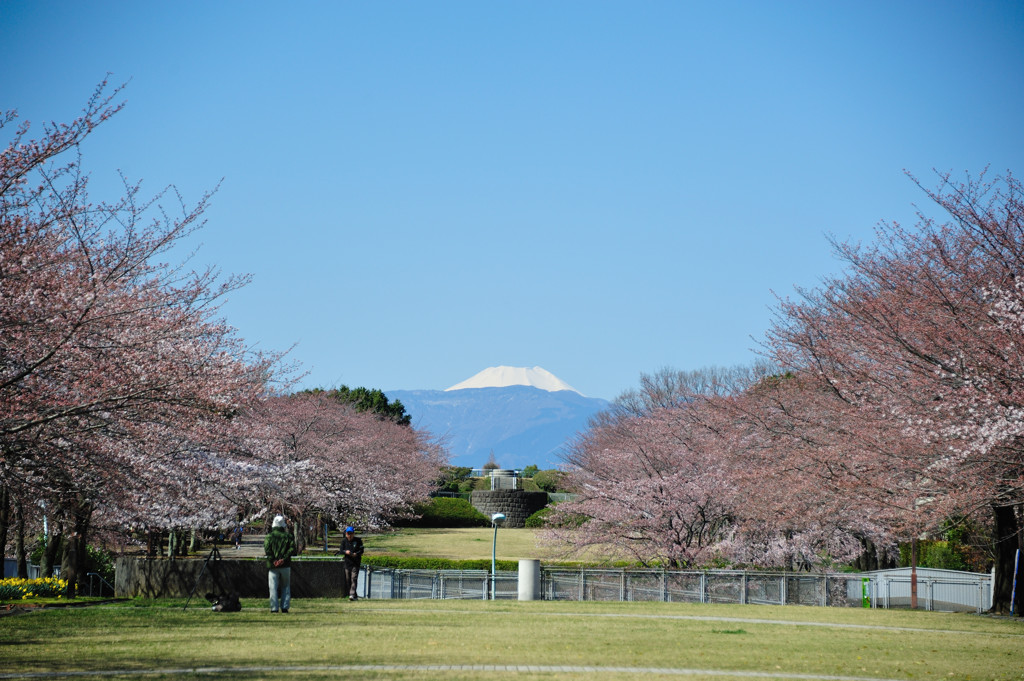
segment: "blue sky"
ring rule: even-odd
[[[748,363],[770,320],[773,299],[839,270],[825,235],[869,241],[879,220],[914,221],[914,204],[932,210],[905,170],[934,185],[932,168],[962,173],[1024,171],[1024,4],[1017,2],[387,2],[89,2],[4,0],[0,5],[0,109],[15,109],[29,121],[71,120],[107,71],[114,82],[128,81],[125,110],[93,136],[83,150],[97,199],[117,190],[117,168],[153,191],[173,182],[191,202],[224,179],[211,207],[196,262],[254,276],[223,308],[243,338],[265,350],[289,349],[308,373],[305,386],[358,385],[386,389],[443,389],[494,365],[541,366],[589,396],[611,399],[636,384],[641,372]]]

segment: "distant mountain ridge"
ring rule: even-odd
[[[504,468],[521,468],[534,463],[543,469],[557,467],[561,462],[560,456],[575,437],[586,430],[591,417],[611,406],[607,400],[585,397],[549,373],[539,368],[516,370],[512,367],[493,367],[447,390],[390,390],[385,393],[390,400],[400,400],[411,418],[413,427],[446,439],[453,466],[480,467],[487,462],[492,452],[498,464]],[[477,387],[457,387],[463,385],[483,384],[489,381],[510,381],[509,385]],[[513,383],[521,379],[538,383],[553,389]]]

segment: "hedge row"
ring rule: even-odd
[[[486,559],[455,560],[437,558],[430,558],[387,556],[364,556],[362,565],[377,568],[409,569],[446,570],[484,570],[489,571],[491,567],[491,561]],[[510,560],[498,560],[495,565],[499,571],[518,571],[518,561]]]

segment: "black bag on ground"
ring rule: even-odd
[[[241,610],[240,602],[237,594],[233,593],[218,596],[212,592],[205,595],[207,599],[212,605],[212,610],[219,612],[237,612]]]

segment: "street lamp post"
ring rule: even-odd
[[[491,515],[492,525],[494,529],[492,544],[492,558],[491,581],[491,600],[495,600],[496,592],[496,539],[498,526],[502,524],[506,518],[505,514],[501,513],[495,513]]]

